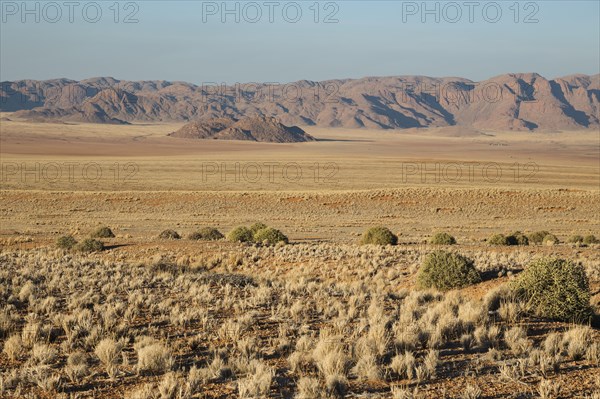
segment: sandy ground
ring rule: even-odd
[[[384,132],[380,131],[305,128],[320,140],[314,143],[284,144],[182,140],[165,136],[181,124],[139,124],[128,126],[39,124],[1,120],[0,125],[0,251],[13,259],[24,255],[23,266],[40,259],[72,259],[53,246],[58,235],[71,234],[81,241],[99,226],[110,226],[117,237],[105,239],[106,251],[83,256],[104,268],[122,264],[128,280],[144,269],[133,265],[152,265],[158,254],[176,264],[210,265],[217,274],[239,273],[257,278],[315,287],[315,283],[361,285],[386,293],[414,289],[415,275],[424,254],[439,247],[423,243],[437,231],[448,231],[457,238],[455,250],[475,260],[482,271],[491,271],[481,284],[463,289],[460,293],[477,300],[511,277],[498,275],[498,270],[518,270],[539,256],[561,257],[583,263],[590,278],[593,307],[600,306],[598,245],[582,247],[564,243],[572,234],[600,236],[600,136],[598,132],[523,133],[501,132],[479,134],[454,128]],[[442,352],[438,377],[419,387],[425,398],[462,397],[466,385],[476,383],[487,397],[532,397],[539,380],[534,369],[524,382],[501,380],[497,366],[481,367],[480,353],[457,352],[457,342]],[[175,229],[183,236],[210,224],[225,233],[235,225],[249,224],[260,220],[285,232],[293,244],[276,249],[224,242],[169,241],[156,238],[163,229]],[[207,364],[209,343],[215,343],[216,330],[208,330],[197,323],[183,328],[156,326],[156,333],[167,336],[181,366],[193,361]],[[598,366],[564,359],[560,372],[550,377],[562,382],[561,398],[578,398],[592,391]],[[116,398],[144,382],[159,382],[160,376],[138,378],[129,362],[121,367],[128,373],[117,382],[107,379],[97,361],[86,389],[101,398]],[[562,243],[553,246],[493,247],[482,241],[494,233],[529,232],[544,229],[556,234]],[[399,246],[376,248],[355,245],[366,227],[383,224],[399,235]],[[539,346],[548,332],[568,330],[569,324],[527,318],[519,320]],[[351,397],[390,397],[388,382],[350,380]],[[263,348],[278,334],[269,319],[272,310],[260,307],[254,332]],[[229,378],[202,386],[211,398],[236,397],[236,386]],[[156,284],[156,297],[180,300],[184,291],[177,282],[171,292]],[[286,356],[269,354],[269,362],[288,377]],[[308,294],[291,299],[312,308],[314,290],[299,290]],[[211,307],[216,323],[234,315]],[[0,354],[0,369],[21,368]],[[328,323],[330,316],[310,321],[316,330]],[[329,309],[339,300],[325,290]],[[189,337],[202,344],[203,352],[191,347]],[[106,276],[122,276],[122,271],[108,272]],[[126,285],[109,283],[118,290]],[[164,272],[155,278],[167,281]],[[81,389],[76,383],[66,389]],[[64,298],[74,296],[69,289]],[[144,285],[144,297],[150,293]],[[215,297],[227,297],[215,291]],[[88,294],[87,282],[82,292]]]
[[[600,177],[600,135],[593,131],[550,133],[502,132],[474,135],[470,130],[461,137],[458,129],[410,129],[403,131],[382,131],[304,128],[320,140],[313,143],[281,144],[180,139],[167,137],[168,133],[179,128],[182,124],[139,124],[130,126],[96,125],[37,124],[4,120],[0,122],[0,153],[2,157],[2,188],[69,190],[163,190],[228,191],[331,190],[393,188],[401,186],[448,187],[582,188],[597,189]]]
[[[240,223],[262,220],[286,230],[295,239],[322,239],[349,242],[366,226],[383,224],[406,236],[406,240],[417,240],[440,229],[451,230],[464,240],[479,240],[492,232],[501,231],[547,229],[565,239],[572,234],[599,233],[600,134],[593,131],[548,133],[496,132],[476,133],[455,128],[399,131],[382,131],[305,128],[320,141],[312,143],[278,144],[177,139],[165,136],[182,124],[136,124],[129,126],[35,123],[1,120],[0,127],[1,184],[0,231],[4,233],[38,234],[90,228],[107,224],[132,234],[152,236],[163,228],[176,228],[187,232],[198,226],[213,224],[225,230]]]
[[[61,233],[86,234],[95,227],[108,225],[122,233],[135,237],[154,238],[164,229],[174,229],[186,235],[203,226],[215,226],[225,232],[236,225],[263,221],[284,231],[294,240],[324,240],[340,242],[355,242],[366,227],[374,225],[384,225],[401,235],[401,241],[419,242],[439,230],[451,231],[462,242],[476,242],[498,232],[549,230],[565,241],[572,234],[596,234],[600,231],[598,194],[584,191],[457,189],[407,189],[353,192],[349,191],[321,192],[317,193],[287,192],[242,193],[238,192],[79,192],[23,191],[5,190],[0,193],[0,220],[2,233],[31,235],[51,233],[57,235]]]

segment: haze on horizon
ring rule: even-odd
[[[422,10],[422,2],[351,1],[321,2],[278,2],[271,9],[262,2],[227,2],[223,8],[223,2],[149,1],[109,3],[99,1],[101,16],[97,18],[97,9],[84,1],[71,11],[62,5],[59,13],[44,2],[27,2],[24,10],[21,2],[3,1],[1,5],[0,54],[0,80],[68,78],[78,80],[98,76],[111,76],[123,80],[158,80],[185,81],[198,84],[205,82],[290,82],[304,79],[318,80],[372,76],[421,75],[438,77],[458,76],[478,81],[505,73],[534,72],[552,78],[579,73],[593,75],[600,72],[600,3],[595,1],[507,2],[480,1],[472,9],[463,2],[428,2]]]

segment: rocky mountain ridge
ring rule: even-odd
[[[227,86],[212,84],[196,85],[183,82],[151,81],[123,81],[112,78],[95,78],[78,81],[63,79],[40,81],[27,80],[0,83],[0,111],[16,112],[15,117],[41,121],[109,123],[126,123],[138,121],[193,121],[201,119],[233,118],[237,120],[250,116],[274,117],[284,125],[382,129],[396,129],[422,127],[463,126],[485,130],[571,130],[600,128],[600,75],[574,75],[549,80],[535,73],[501,75],[481,82],[460,78],[435,78],[420,76],[374,77],[316,82],[305,80],[287,84],[239,84]]]

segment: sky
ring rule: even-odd
[[[548,78],[580,73],[600,74],[600,1],[417,1],[228,1],[71,1],[10,1],[0,0],[0,80],[68,78],[78,80],[92,77],[109,76],[124,80],[164,80],[196,83],[277,82],[406,75],[459,76],[478,81],[509,72],[536,72]]]

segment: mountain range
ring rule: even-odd
[[[29,80],[1,82],[0,95],[0,111],[13,112],[15,117],[46,122],[128,123],[145,121],[180,122],[224,118],[228,120],[238,120],[251,116],[273,117],[285,125],[381,129],[456,126],[464,126],[485,130],[571,130],[600,128],[600,75],[573,75],[549,80],[536,73],[503,74],[478,83],[462,78],[436,78],[420,76],[373,77],[315,82],[306,80],[285,84],[236,84],[227,86],[214,84],[195,85],[183,82],[151,81],[124,81],[106,77],[81,80],[58,79],[41,81]]]

